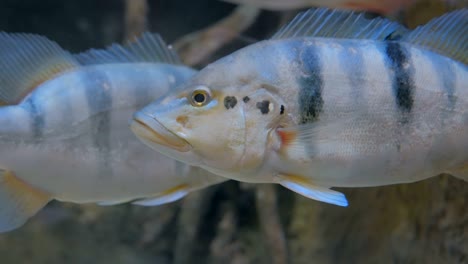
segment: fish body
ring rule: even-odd
[[[374,186],[417,181],[447,172],[468,181],[468,88],[466,32],[467,10],[460,10],[430,22],[427,26],[411,31],[385,19],[369,20],[358,14],[321,9],[301,14],[270,40],[254,44],[225,57],[203,69],[184,85],[184,91],[159,100],[143,109],[134,116],[133,130],[138,133],[138,122],[144,123],[161,136],[171,140],[154,140],[146,143],[158,151],[182,161],[198,166],[225,177],[247,182],[278,183],[310,198],[339,205],[348,205],[344,196],[328,187],[353,187]],[[460,36],[460,42],[439,38],[437,27],[448,36]],[[439,26],[451,19],[456,24],[447,29]],[[174,143],[186,147],[173,148]],[[433,35],[427,35],[429,27]]]
[[[53,76],[32,89],[19,103],[0,107],[0,202],[3,208],[0,212],[0,230],[7,231],[20,225],[51,199],[79,203],[97,203],[105,205],[137,200],[136,204],[155,205],[179,199],[190,192],[225,180],[199,168],[176,161],[151,150],[140,142],[130,131],[128,122],[134,111],[170,91],[195,73],[192,69],[176,63],[169,53],[154,62],[125,62],[121,59],[112,58],[115,62],[106,61],[116,49],[124,50],[126,55],[132,54],[132,50],[121,46],[114,46],[108,50],[95,50],[70,58],[74,65]],[[148,34],[139,41],[160,41],[156,37]],[[163,47],[153,43],[155,50]],[[10,35],[1,35],[0,41]],[[8,84],[6,76],[1,83]],[[18,36],[17,43],[25,39]],[[8,98],[6,91],[2,95]]]

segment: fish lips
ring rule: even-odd
[[[141,112],[137,112],[133,117],[130,123],[130,129],[142,140],[150,143],[150,145],[153,144],[159,145],[182,152],[186,152],[191,151],[192,147],[187,141],[176,135],[170,131],[164,126],[155,118],[147,114]]]

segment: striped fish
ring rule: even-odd
[[[451,12],[411,31],[389,20],[380,18],[369,20],[359,13],[318,9],[300,14],[270,39],[248,46],[209,65],[184,84],[182,89],[147,106],[135,114],[131,128],[146,144],[166,155],[200,167],[227,178],[253,183],[278,183],[309,198],[342,206],[349,204],[344,195],[329,188],[375,186],[418,181],[446,172],[468,181],[468,9]]]
[[[195,71],[182,65],[173,51],[169,50],[158,35],[144,34],[142,38],[126,46],[114,45],[105,50],[92,50],[74,56],[44,37],[30,34],[14,34],[0,33],[0,102],[4,103],[0,108],[0,232],[11,230],[21,225],[52,199],[78,203],[94,203],[109,205],[130,201],[142,205],[158,205],[179,199],[189,192],[225,180],[198,168],[183,164],[153,151],[138,140],[129,129],[128,122],[135,110],[160,97],[193,75]]]

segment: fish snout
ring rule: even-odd
[[[130,123],[130,128],[133,132],[138,137],[143,140],[146,144],[153,145],[159,145],[182,152],[186,152],[191,151],[192,147],[187,141],[173,133],[169,130],[163,125],[154,117],[142,112],[138,112],[134,114],[133,118]]]

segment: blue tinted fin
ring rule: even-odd
[[[78,66],[80,66],[71,54],[64,50],[56,43],[42,36],[31,34],[0,32],[0,103],[10,105],[19,103],[26,95],[40,84],[50,79],[54,76],[60,73]]]
[[[13,173],[0,169],[0,232],[6,232],[17,228],[23,225],[28,219],[34,215],[50,201],[51,197],[40,191],[35,189],[16,177]]]
[[[293,20],[278,31],[271,39],[283,39],[301,37],[323,37],[334,38],[357,39],[385,40],[400,35],[405,34],[408,30],[397,22],[393,22],[387,19],[378,17],[371,19],[366,18],[364,13],[363,13],[322,8],[308,10],[297,15]]]
[[[160,35],[146,32],[141,37],[137,38],[133,41],[129,42],[125,45],[113,44],[105,49],[91,49],[82,53],[75,55],[75,57],[82,65],[117,63],[130,63],[143,62],[164,63],[178,65],[183,64],[174,50],[164,42]]]
[[[132,199],[123,199],[121,200],[117,200],[105,201],[97,202],[96,204],[100,206],[112,206],[121,204],[126,203],[132,201]]]
[[[311,183],[302,177],[287,175],[282,174],[278,176],[277,182],[284,187],[304,196],[308,198],[327,203],[345,207],[348,206],[348,202],[344,194],[330,189],[326,187],[317,186]]]
[[[418,27],[401,38],[402,41],[425,47],[433,51],[461,62],[468,65],[468,9],[465,8],[448,13],[441,16],[430,21],[426,24]]]
[[[189,192],[189,186],[186,184],[181,184],[162,193],[153,197],[143,199],[134,201],[133,204],[144,206],[156,206],[173,202],[178,200],[186,196]]]

